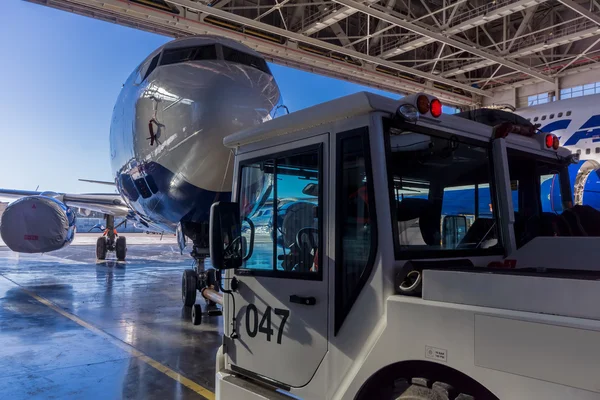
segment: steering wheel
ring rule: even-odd
[[[313,227],[306,227],[300,229],[297,233],[295,239],[295,244],[300,254],[298,266],[300,272],[309,272],[314,259],[315,255],[312,251],[318,248],[318,229]]]
[[[238,246],[241,246],[241,240],[242,236],[237,236],[224,250],[224,256],[227,258],[231,258],[238,249]]]
[[[317,228],[311,227],[302,228],[297,232],[295,241],[296,245],[299,249],[303,249],[303,245],[305,244],[305,239],[308,235],[308,244],[312,250],[313,249],[318,247],[318,234],[319,232]]]
[[[478,249],[482,246],[483,243],[485,243],[486,239],[494,230],[496,223],[495,221],[490,228],[487,231],[484,236],[480,239],[475,248]]]
[[[280,225],[278,219],[278,228],[281,227],[281,240],[284,247],[289,249],[295,242],[298,230],[304,227],[312,227],[314,224],[316,205],[305,201],[300,201],[292,204],[286,208]]]

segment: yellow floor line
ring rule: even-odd
[[[83,327],[108,340],[115,345],[135,357],[141,360],[152,367],[209,400],[215,400],[215,395],[213,392],[164,365],[141,352],[130,345],[101,330],[93,325],[62,309],[50,301],[20,286],[19,288],[36,300],[53,310]]]

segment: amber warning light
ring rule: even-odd
[[[428,97],[424,95],[420,95],[417,99],[417,108],[420,114],[425,114],[429,111],[430,107],[430,105]]]

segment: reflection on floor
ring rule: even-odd
[[[0,248],[0,399],[39,398],[91,398],[114,399],[119,398],[162,399],[213,398],[215,355],[221,341],[222,317],[205,317],[199,327],[191,324],[188,311],[181,306],[181,272],[192,264],[188,254],[180,255],[172,244],[128,246],[128,261],[120,264],[113,260],[97,263],[93,246],[75,246],[44,255],[15,254],[5,247]],[[168,370],[181,374],[178,380],[166,375]],[[203,300],[196,301],[204,306]]]

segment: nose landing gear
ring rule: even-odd
[[[210,316],[215,316],[222,315],[222,311],[218,308],[216,300],[219,301],[219,295],[215,296],[214,293],[219,291],[219,276],[218,271],[212,268],[205,270],[205,257],[195,257],[194,265],[193,269],[187,269],[183,272],[182,279],[182,300],[185,307],[192,307],[191,314],[191,320],[194,325],[199,325],[202,320],[202,314]],[[203,312],[201,304],[195,304],[197,293],[198,290],[205,299],[206,303],[206,312]],[[204,289],[211,289],[213,293],[212,297],[204,296]],[[223,304],[221,299],[220,304]]]
[[[125,223],[125,220],[115,227],[114,222],[114,216],[110,215],[105,215],[106,223],[106,228],[102,236],[97,239],[96,248],[96,256],[98,260],[105,260],[107,255],[108,251],[115,251],[117,260],[120,261],[125,261],[127,249],[126,244],[126,238],[118,235],[116,228]]]
[[[205,264],[206,259],[210,256],[209,249],[209,225],[207,221],[199,223],[179,223],[177,230],[178,242],[181,252],[185,246],[186,237],[192,240],[193,244],[193,249],[190,254],[194,260],[193,268],[184,270],[182,278],[182,301],[187,311],[183,315],[191,315],[191,320],[194,325],[200,325],[203,316],[215,316],[222,315],[222,311],[218,306],[218,304],[222,305],[222,296],[220,292],[220,273],[216,270],[212,268],[206,269]],[[197,291],[200,291],[200,296],[205,299],[206,304],[204,312],[202,306],[196,303]]]

